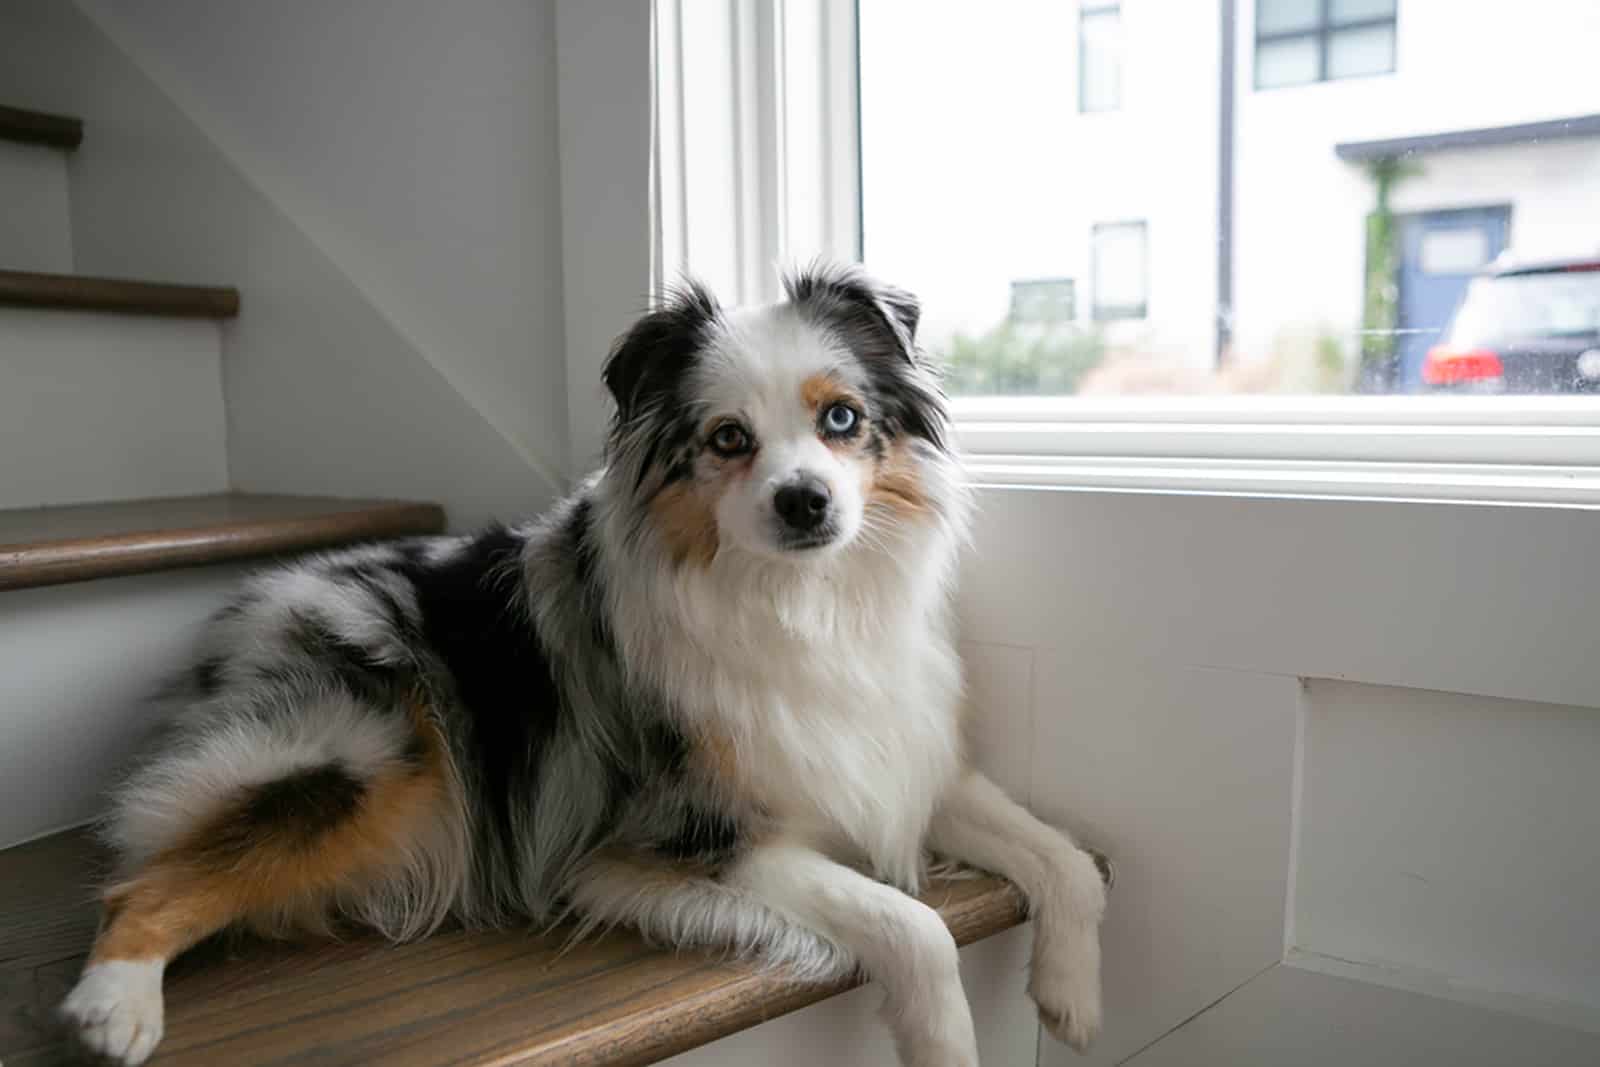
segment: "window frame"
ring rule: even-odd
[[[1259,0],[1253,13],[1255,18],[1251,76],[1253,90],[1265,92],[1281,89],[1289,89],[1366,77],[1377,77],[1394,74],[1398,68],[1399,24],[1399,0],[1394,0],[1394,11],[1390,15],[1335,22],[1332,17],[1333,0],[1318,0],[1318,20],[1311,28],[1263,33],[1260,28],[1260,9]],[[1334,33],[1388,27],[1393,32],[1394,46],[1390,68],[1365,74],[1329,77],[1328,65],[1331,38]],[[1317,75],[1313,80],[1263,86],[1260,77],[1260,49],[1262,45],[1310,38],[1316,42],[1318,59]]]
[[[952,398],[956,435],[975,483],[1163,492],[1410,499],[1600,507],[1600,403],[1581,397],[1268,396]],[[619,288],[589,268],[575,273],[568,263],[569,343],[585,342],[568,356],[571,392],[591,394],[605,346],[588,340],[620,332],[637,309],[637,283],[625,286],[601,309],[593,294]],[[638,141],[626,123],[600,129],[586,120],[593,108],[614,102],[618,79],[637,70],[630,52],[595,53],[612,77],[590,77],[560,102],[574,129],[591,130],[614,167],[639,153]],[[820,113],[841,125],[823,140],[832,157],[787,152],[775,161],[845,173],[857,164],[857,119],[833,110]],[[817,65],[809,84],[830,84],[833,101],[856,70],[838,48],[813,57],[775,47],[756,35],[769,58]],[[558,0],[572,25],[595,37],[595,49],[618,34],[599,13],[610,6]],[[605,183],[573,182],[570,218],[614,210]],[[833,212],[836,248],[859,247],[861,219],[849,210]],[[650,262],[650,232],[630,232],[629,247],[611,250],[605,261]],[[752,220],[763,242],[777,239],[770,230],[786,217],[778,203]],[[782,129],[759,141],[758,163],[782,173],[765,154],[785,142]],[[854,11],[854,0],[825,0],[843,23]],[[652,0],[630,0],[633,14],[661,13]],[[653,135],[660,140],[671,113],[657,108]],[[563,159],[564,172],[592,172],[593,164]],[[735,70],[760,70],[761,63],[739,55]],[[628,98],[643,113],[656,105],[636,97]],[[782,0],[756,0],[759,8],[780,5]],[[579,242],[584,257],[595,258],[587,243]],[[672,29],[656,23],[657,40]],[[663,281],[659,257],[654,280]]]
[[[1141,321],[1148,318],[1150,298],[1150,240],[1148,219],[1122,219],[1091,224],[1089,277],[1090,285],[1090,320],[1095,323],[1107,323],[1127,321]],[[1111,305],[1102,303],[1100,291],[1099,262],[1100,251],[1099,242],[1101,235],[1112,230],[1138,230],[1140,242],[1140,300],[1137,304]]]
[[[1118,60],[1116,101],[1111,106],[1099,107],[1090,107],[1088,103],[1087,78],[1088,39],[1084,31],[1085,22],[1094,17],[1114,14],[1117,19],[1117,32],[1122,33],[1122,0],[1085,0],[1079,5],[1077,25],[1077,70],[1078,110],[1079,115],[1098,115],[1119,113],[1123,107],[1123,81],[1125,53],[1119,54]]]

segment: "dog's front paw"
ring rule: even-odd
[[[163,1035],[162,964],[157,961],[116,960],[90,965],[60,1008],[60,1015],[86,1050],[112,1062],[133,1067],[148,1059]]]
[[[1081,1053],[1087,1051],[1100,1032],[1102,1015],[1099,963],[1098,929],[1093,925],[1085,924],[1064,936],[1045,937],[1037,948],[1028,991],[1037,1006],[1041,1024],[1055,1037]]]

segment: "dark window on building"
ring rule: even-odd
[[[1093,225],[1092,231],[1091,252],[1092,319],[1097,322],[1145,318],[1148,310],[1148,271],[1147,226],[1144,220]]]
[[[1123,54],[1123,38],[1120,3],[1094,3],[1087,0],[1080,6],[1079,28],[1079,110],[1085,113],[1115,111],[1121,107]]]
[[[1255,87],[1266,89],[1393,72],[1396,64],[1397,0],[1258,0],[1256,12]]]

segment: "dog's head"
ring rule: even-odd
[[[948,413],[936,379],[915,345],[919,306],[909,294],[873,281],[856,267],[811,268],[785,279],[786,300],[769,306],[725,310],[697,283],[680,288],[617,342],[603,373],[618,408],[611,433],[608,478],[623,479],[676,562],[707,564],[723,550],[801,561],[827,557],[861,540],[913,523],[937,521],[942,504],[928,478],[928,464],[948,458]]]

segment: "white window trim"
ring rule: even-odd
[[[959,443],[978,484],[1300,496],[1377,497],[1600,506],[1600,403],[1573,397],[1390,397],[1208,396],[1087,398],[955,398]],[[735,223],[724,225],[717,240],[737,243],[738,276],[724,298],[744,302],[774,299],[778,264],[821,254],[854,258],[860,239],[856,109],[832,104],[857,100],[854,3],[830,0],[819,6],[783,0],[733,0],[716,8],[737,28],[725,75],[745,132],[712,140],[725,146],[716,164],[741,175]],[[661,169],[652,183],[652,233],[639,234],[639,245],[650,248],[655,285],[675,279],[688,257],[670,235],[688,233],[689,216],[672,216],[686,164],[662,139],[681,138],[683,101],[667,74],[649,105]],[[655,33],[670,33],[683,11],[682,0],[655,0]],[[563,93],[562,114],[582,121],[585,103]],[[799,187],[827,191],[824,199],[797,200],[789,191]],[[812,247],[795,247],[796,232],[812,233]],[[563,9],[579,10],[580,0],[566,0]],[[613,334],[627,323],[607,323]]]
[[[1334,397],[1265,395],[1232,397],[958,398],[954,402],[960,444],[979,483],[1376,497],[1600,504],[1600,404],[1578,397]]]
[[[653,0],[657,79],[652,105],[652,266],[657,293],[691,271],[729,303],[758,303],[778,299],[780,267],[818,257],[856,260],[860,254],[860,211],[856,12],[854,0]]]

